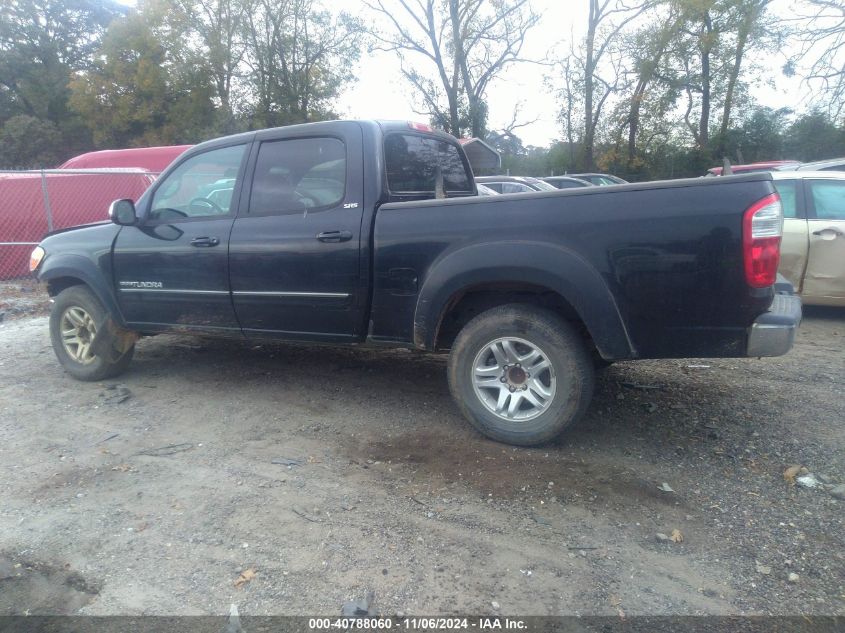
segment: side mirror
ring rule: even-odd
[[[137,224],[137,215],[133,200],[127,199],[120,199],[111,203],[109,210],[109,216],[112,222],[118,225],[125,226],[131,226]]]

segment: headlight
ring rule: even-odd
[[[38,246],[32,251],[30,258],[30,262],[29,267],[31,272],[35,272],[39,266],[43,259],[46,253],[42,247]]]

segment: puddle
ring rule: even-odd
[[[58,566],[25,558],[18,558],[0,553],[0,616],[49,614],[54,615],[63,615],[76,614],[80,609],[94,600],[100,592],[99,585],[88,580],[68,566]]]
[[[361,462],[367,460],[404,466],[414,472],[419,481],[428,481],[433,487],[459,482],[478,491],[485,497],[490,494],[498,498],[520,498],[554,495],[566,502],[592,498],[610,500],[616,505],[638,507],[644,504],[658,504],[673,507],[687,505],[678,495],[661,492],[657,483],[646,480],[634,473],[599,461],[582,460],[564,455],[559,448],[552,446],[533,449],[512,447],[481,439],[466,442],[432,432],[423,431],[404,435],[387,441],[379,440],[359,444],[354,457]]]

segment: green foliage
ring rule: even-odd
[[[845,156],[845,126],[838,126],[824,113],[814,112],[795,117],[789,109],[754,108],[736,127],[729,128],[724,140],[725,154],[732,164],[788,159],[807,161]],[[634,160],[627,160],[621,145],[610,140],[597,145],[596,168],[600,171],[617,175],[631,182],[701,176],[711,167],[721,166],[723,157],[714,157],[713,153],[679,141],[670,135],[654,138],[651,143],[641,146]],[[579,159],[581,154],[579,145],[570,146],[567,142],[556,142],[545,148],[523,147],[517,136],[503,138],[502,133],[491,133],[486,140],[502,153],[502,172],[514,175],[544,176],[583,172],[585,168]],[[717,136],[714,143],[723,141]]]
[[[0,82],[5,98],[4,109],[0,117],[24,114],[60,123],[66,118],[67,83],[71,73],[87,67],[107,24],[118,14],[112,5],[84,0],[18,0],[4,3],[0,9]]]
[[[11,137],[3,149],[3,161],[13,166],[61,160],[90,149],[196,142],[218,135],[262,127],[335,118],[334,101],[354,79],[350,71],[359,57],[363,24],[347,14],[329,12],[315,0],[143,0],[135,12],[106,0],[15,0],[0,6],[0,125],[14,136],[13,121],[24,122],[35,140],[31,148]],[[41,139],[49,139],[55,149],[45,153]]]
[[[544,176],[559,175],[581,170],[583,164],[578,160],[582,154],[580,146],[561,142],[554,143],[547,148],[532,146],[525,147],[519,137],[512,133],[492,132],[486,137],[486,142],[499,151],[501,156],[502,164],[500,172],[518,176]]]
[[[140,0],[135,11],[104,0],[12,0],[0,5],[0,159],[5,166],[48,166],[89,149],[189,142],[248,129],[335,118],[337,97],[354,79],[353,69],[369,26],[341,11],[328,11],[319,0]],[[621,0],[609,4],[594,33],[593,67],[588,73],[585,48],[573,43],[550,75],[561,96],[560,121],[564,140],[544,148],[526,147],[514,132],[518,124],[486,137],[502,153],[503,169],[515,174],[544,175],[584,171],[589,155],[597,168],[634,180],[699,175],[726,157],[736,163],[785,158],[809,160],[845,155],[845,127],[835,89],[818,93],[832,102],[807,115],[756,107],[749,87],[764,77],[748,60],[778,47],[786,33],[803,49],[786,63],[790,72],[809,80],[807,67],[833,69],[841,86],[841,54],[836,46],[845,36],[839,8],[822,0],[799,0],[800,7],[834,6],[835,12],[810,21],[808,33],[788,33],[772,20],[768,0]],[[395,22],[396,34],[373,33],[377,47],[405,57],[404,71],[436,125],[456,132],[484,134],[487,127],[487,88],[503,66],[517,62],[525,36],[538,19],[524,0],[423,0],[419,5],[387,0],[371,0],[374,9]],[[432,80],[424,67],[427,52],[440,59],[444,77]],[[410,25],[418,5],[424,16],[421,30],[401,30]],[[592,104],[587,108],[587,76],[592,77]],[[430,10],[438,52],[431,48]],[[595,129],[587,135],[586,119],[595,120]]]
[[[85,0],[16,0],[0,4],[0,125],[11,127],[8,122],[22,114],[40,122],[38,131],[51,130],[50,137],[56,146],[53,156],[64,158],[89,148],[91,140],[87,129],[68,107],[69,90],[68,83],[72,74],[89,67],[107,25],[126,10],[115,4]],[[30,152],[25,146],[19,146],[20,154],[12,155],[8,147],[3,150],[6,164],[30,164],[50,158],[47,154]]]
[[[99,146],[123,147],[196,142],[201,134],[213,121],[211,90],[207,76],[188,72],[176,73],[170,71],[171,61],[166,51],[142,15],[134,14],[112,23],[104,40],[99,57],[90,70],[77,75],[71,83],[71,107],[84,119],[90,122],[95,143]]]
[[[721,155],[714,153],[714,161],[719,164],[723,158],[727,158],[734,164],[738,164],[779,159],[783,154],[784,134],[787,123],[786,119],[792,112],[787,108],[776,110],[769,108],[760,108],[753,110],[750,116],[743,121],[740,126],[729,129],[725,134],[714,137],[714,145],[722,148]]]
[[[246,18],[247,49],[245,59],[248,70],[247,78],[255,100],[244,108],[253,128],[269,127],[337,118],[332,106],[344,88],[355,80],[350,71],[359,58],[361,36],[365,28],[360,20],[342,12],[336,16],[307,0],[290,0],[280,3],[276,0],[257,0]]]
[[[23,169],[47,167],[51,167],[60,161],[61,132],[52,122],[40,120],[32,116],[20,114],[9,118],[0,130],[0,168],[7,169]]]
[[[845,156],[845,124],[838,126],[831,121],[828,114],[816,111],[802,116],[789,126],[784,137],[784,154],[789,158],[805,161],[821,160],[831,158]]]

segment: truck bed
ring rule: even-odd
[[[445,281],[451,269],[467,268],[465,261],[474,252],[481,261],[493,254],[500,283],[509,282],[514,291],[542,286],[563,294],[583,322],[622,322],[625,334],[595,341],[604,356],[611,358],[647,358],[743,355],[749,326],[772,304],[773,288],[751,289],[743,277],[742,224],[744,210],[775,191],[768,173],[754,173],[716,179],[692,179],[476,198],[461,198],[385,204],[378,211],[374,232],[374,283],[371,334],[375,340],[409,340],[411,323],[424,332],[414,340],[419,347],[433,348],[441,322],[425,312],[445,300],[437,286],[445,286],[458,293],[467,291]],[[460,276],[468,286],[485,281],[465,271]]]

